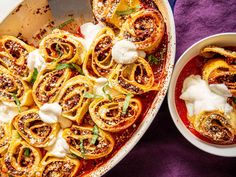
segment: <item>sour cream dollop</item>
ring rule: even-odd
[[[137,50],[137,46],[132,42],[127,40],[120,40],[115,43],[112,49],[112,56],[114,60],[118,63],[123,64],[129,64],[135,62],[138,58],[139,56],[143,58],[145,58],[146,55],[144,51],[141,51]]]
[[[40,106],[39,115],[40,117],[43,122],[48,123],[50,124],[59,122],[59,118],[61,115],[62,111],[62,107],[57,103],[48,103],[44,104],[41,108]]]
[[[96,25],[90,22],[88,23],[86,23],[80,26],[80,30],[84,37],[85,41],[85,45],[86,49],[89,49],[93,41],[100,30],[104,28],[104,25],[101,23],[96,24]]]
[[[39,54],[39,49],[37,49],[29,53],[28,57],[27,58],[27,65],[30,71],[34,71],[34,67],[35,68],[39,71],[41,71],[44,67],[45,69],[46,64],[44,59],[40,53]]]
[[[225,85],[226,84],[214,84],[208,85],[207,81],[201,79],[201,76],[197,75],[192,75],[188,77],[184,80],[184,82],[182,92],[180,98],[184,100],[186,104],[188,115],[191,116],[196,115],[203,111],[207,111],[220,110],[224,111],[226,113],[230,113],[233,109],[227,102],[227,98],[232,96],[231,92],[228,89]]]
[[[65,157],[68,152],[69,154],[69,146],[66,141],[62,136],[62,130],[60,130],[57,136],[56,140],[53,145],[52,145],[48,147],[46,147],[46,150],[48,150],[48,153],[56,157],[61,158]]]
[[[10,122],[14,117],[15,116],[18,114],[18,109],[16,107],[12,107],[12,106],[4,102],[0,102],[0,121],[6,123]]]

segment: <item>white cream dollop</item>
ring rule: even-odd
[[[15,116],[18,114],[18,110],[17,107],[13,107],[10,105],[6,103],[8,102],[0,102],[0,121],[6,123],[11,122],[11,121],[14,117]]]
[[[51,123],[55,123],[59,122],[59,118],[61,115],[62,111],[62,107],[57,103],[45,103],[41,108],[40,106],[39,115],[42,121],[50,124]]]
[[[30,71],[34,71],[34,69],[35,67],[38,71],[39,72],[46,67],[46,64],[44,59],[40,53],[39,54],[39,49],[37,49],[29,53],[28,57],[27,58],[27,65]]]
[[[88,23],[86,23],[80,26],[80,30],[84,37],[85,41],[85,46],[87,50],[89,49],[93,41],[100,30],[104,28],[104,25],[101,23],[96,24],[96,25],[90,22]]]
[[[115,43],[112,49],[112,56],[114,60],[118,63],[123,64],[129,64],[135,62],[138,58],[139,57],[145,58],[146,55],[144,51],[141,51],[137,50],[137,46],[132,42],[127,40],[120,40]]]
[[[61,158],[65,157],[68,152],[69,154],[69,146],[66,141],[62,136],[62,130],[60,130],[58,134],[55,143],[48,147],[46,147],[46,151],[47,150],[49,151],[47,152],[53,156],[60,158]]]
[[[187,109],[189,116],[197,115],[198,114],[203,111],[207,111],[220,110],[225,112],[226,113],[230,113],[233,109],[227,102],[227,98],[231,96],[232,96],[230,92],[227,87],[223,84],[216,84],[208,85],[207,81],[201,79],[201,76],[197,75],[192,75],[188,77],[184,80],[184,82],[182,92],[180,98],[184,100],[186,104]]]

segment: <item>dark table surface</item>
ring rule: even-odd
[[[148,130],[139,142],[127,156],[116,166],[104,176],[111,177],[193,177],[230,177],[236,176],[236,158],[228,158],[215,156],[202,151],[191,144],[182,136],[175,126],[172,120],[169,112],[166,97],[159,112]],[[174,0],[169,0],[172,7],[175,5],[175,18],[177,38],[177,59],[184,50],[198,40],[206,36],[220,32],[232,31],[236,32],[236,9],[236,0],[203,0],[199,1],[193,0],[177,0],[176,5]],[[193,17],[197,16],[199,7],[209,12],[204,14],[204,18],[203,22],[199,22],[199,18],[188,17],[187,13],[195,13]],[[194,33],[195,28],[191,31],[191,25],[195,27],[195,24],[199,24],[200,33]],[[222,23],[221,24],[214,18],[222,18]],[[201,28],[201,23],[207,24],[205,28]],[[215,20],[214,24],[211,19],[208,19],[209,16]],[[216,13],[210,13],[211,9]],[[224,5],[226,9],[222,9]],[[194,24],[190,24],[195,20]]]

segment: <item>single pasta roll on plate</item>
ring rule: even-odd
[[[153,70],[152,69],[148,62],[144,59],[140,57],[133,63],[129,64],[118,64],[114,71],[110,74],[109,78],[109,82],[110,80],[111,84],[116,90],[125,94],[130,93],[137,95],[138,94],[142,94],[149,91],[157,89],[155,87]]]
[[[0,65],[4,67],[10,71],[13,74],[21,77],[23,80],[30,81],[30,80],[32,73],[27,66],[27,60],[28,54],[34,50],[35,50],[35,48],[31,46],[28,45],[22,41],[17,38],[13,36],[3,35],[5,36],[0,36]]]
[[[227,144],[232,143],[232,142],[234,138],[234,129],[233,129],[231,124],[230,123],[230,119],[229,115],[223,114],[225,113],[218,110],[215,111],[204,111],[199,114],[194,116],[193,121],[193,125],[194,127],[198,132],[212,141],[217,143],[218,144]]]
[[[112,152],[115,143],[114,140],[110,134],[101,130],[95,125],[94,127],[90,126],[77,126],[73,125],[72,127],[64,130],[63,133],[63,137],[66,141],[70,147],[70,151],[80,157],[86,159],[95,159],[103,157],[107,155]]]
[[[89,105],[91,101],[91,99],[84,97],[84,93],[88,93],[92,94],[93,90],[93,83],[88,78],[84,76],[78,75],[68,80],[61,89],[56,101],[57,102],[61,105],[62,109],[62,116],[71,120],[77,121],[80,124],[84,115],[88,110]]]
[[[155,51],[158,47],[161,42],[165,32],[165,27],[164,20],[162,16],[159,11],[151,9],[146,9],[148,10],[141,10],[131,15],[131,18],[128,18],[124,24],[122,26],[120,34],[120,38],[125,39],[126,39],[132,42],[137,46],[139,50],[142,50],[148,53],[151,53]]]
[[[76,63],[80,65],[81,65],[84,59],[86,52],[85,47],[84,49],[83,39],[75,36],[70,33],[57,29],[52,32],[53,33],[48,35],[40,42],[39,47],[39,51],[40,53],[44,58],[47,63],[53,62],[53,64],[58,63]]]
[[[130,126],[136,121],[139,116],[141,112],[142,108],[141,102],[137,99],[135,98],[131,98],[131,95],[127,96],[122,95],[120,96],[115,97],[111,100],[107,99],[97,99],[93,101],[90,105],[89,110],[92,120],[95,122],[98,127],[104,130],[111,132],[118,132],[124,130]]]
[[[2,171],[6,172],[10,175],[14,176],[18,176],[27,177],[27,176],[32,177],[34,176],[37,170],[39,164],[41,160],[41,153],[39,149],[32,146],[27,143],[21,139],[17,132],[18,131],[13,131],[12,139],[9,147],[6,154],[4,155]]]
[[[56,137],[60,127],[59,123],[55,123],[51,124],[43,122],[40,117],[38,111],[38,109],[32,109],[21,113],[14,117],[12,121],[12,123],[15,128],[24,140],[28,142],[31,145],[35,147],[45,147],[49,145]]]
[[[115,35],[112,29],[108,27],[105,27],[98,33],[90,48],[83,64],[83,71],[86,76],[93,80],[96,80],[96,78],[103,77],[108,77],[109,73],[113,70],[116,64],[114,60],[112,59],[111,52],[113,44],[112,43],[115,37]]]

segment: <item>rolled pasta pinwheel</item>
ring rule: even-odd
[[[42,121],[39,115],[38,110],[39,109],[32,109],[21,113],[14,117],[12,123],[15,128],[24,140],[34,147],[45,147],[49,145],[57,136],[58,130],[59,132],[60,127],[59,123],[57,123],[49,124]]]
[[[93,0],[93,5],[92,3],[93,11],[93,12],[97,20],[100,21],[110,24],[111,24],[119,28],[120,28],[125,19],[128,18],[131,13],[136,10],[139,10],[140,6],[140,0],[105,0],[107,1],[101,0]]]
[[[39,51],[40,53],[44,58],[47,63],[49,63],[53,62],[53,64],[58,63],[76,63],[80,65],[81,65],[84,59],[86,52],[85,47],[84,49],[83,39],[75,36],[65,31],[59,30],[60,29],[55,29],[52,33],[43,38],[39,45]]]
[[[128,18],[124,24],[122,26],[120,34],[120,38],[126,39],[132,42],[136,45],[139,50],[143,50],[148,53],[151,53],[155,51],[158,47],[161,42],[165,32],[165,27],[164,20],[162,16],[159,11],[150,9],[148,10],[141,10],[131,15],[131,18]]]
[[[51,157],[46,154],[46,155],[41,162],[39,166],[38,171],[36,174],[37,177],[57,177],[55,176],[64,177],[75,177],[77,173],[81,166],[81,164],[79,160],[77,159],[72,159],[67,157],[63,158]]]
[[[62,107],[62,116],[71,120],[75,120],[76,121],[80,124],[84,115],[88,110],[89,105],[91,101],[91,99],[84,97],[84,93],[88,93],[92,94],[93,92],[93,83],[88,78],[84,76],[78,75],[68,80],[62,88],[56,100]]]
[[[225,57],[229,58],[236,59],[236,53],[235,51],[231,51],[223,48],[222,47],[214,46],[208,46],[204,48],[201,51],[201,55],[206,58],[211,58],[218,54],[219,54]]]
[[[6,172],[10,175],[17,177],[33,177],[37,171],[38,165],[40,163],[41,159],[41,153],[39,149],[35,148],[24,141],[22,140],[16,131],[13,131],[13,136],[10,145],[6,154],[4,155],[3,164],[2,170]]]
[[[27,84],[27,83],[18,77],[9,72],[8,70],[1,66],[0,67],[0,101],[9,102],[10,105],[14,107],[16,107],[16,105],[14,102],[18,101],[19,105],[17,106],[31,106],[33,103],[32,95],[32,91]]]
[[[3,156],[3,154],[7,149],[9,146],[9,145],[11,138],[11,129],[12,129],[10,124],[6,123],[4,123],[0,121],[0,158],[2,154]]]
[[[112,71],[116,64],[116,62],[112,59],[111,52],[113,44],[112,43],[115,37],[115,35],[112,29],[108,27],[105,27],[98,33],[90,48],[83,64],[83,71],[86,76],[93,80],[100,77],[107,77],[111,71]]]
[[[90,104],[89,111],[92,119],[96,124],[98,127],[104,130],[111,132],[118,132],[124,130],[129,127],[136,121],[139,116],[141,112],[142,108],[141,102],[137,99],[135,98],[131,98],[129,102],[127,104],[126,98],[123,94],[122,96],[118,96],[113,98],[112,100],[104,99],[99,99],[95,100]],[[126,110],[124,110],[125,103],[127,106]]]
[[[151,67],[148,62],[144,59],[140,57],[133,63],[131,64],[118,64],[114,71],[110,74],[109,79],[113,88],[120,92],[127,94],[127,93],[138,94],[142,94],[151,90],[155,90],[154,75]]]
[[[48,103],[54,103],[62,87],[64,86],[65,82],[71,78],[73,74],[73,72],[70,68],[58,69],[58,70],[54,68],[47,68],[43,70],[39,73],[39,74],[36,81],[33,86],[33,96],[34,100],[38,107],[41,107],[43,104]]]
[[[204,65],[203,70],[203,79],[208,81],[209,84],[217,84],[224,83],[235,97],[236,95],[236,68],[233,67],[227,63],[222,59],[214,59],[210,60]]]
[[[87,127],[77,126],[73,125],[72,127],[64,130],[63,133],[63,137],[66,141],[70,147],[70,151],[78,156],[83,158],[86,159],[95,159],[103,157],[107,155],[112,152],[115,143],[113,137],[108,133],[103,131],[97,127],[95,125],[94,127],[88,126]]]
[[[0,65],[4,67],[10,71],[13,74],[21,77],[23,80],[30,81],[31,76],[32,74],[27,66],[27,60],[28,54],[34,50],[35,48],[31,46],[28,45],[22,41],[13,36],[3,35],[5,36],[0,36]]]
[[[211,111],[205,112],[207,111],[202,112],[194,117],[193,120],[193,125],[194,127],[198,132],[212,141],[217,143],[220,144],[225,144],[232,143],[234,138],[234,131],[231,124],[230,123],[230,117],[222,112],[218,110],[216,111]]]

